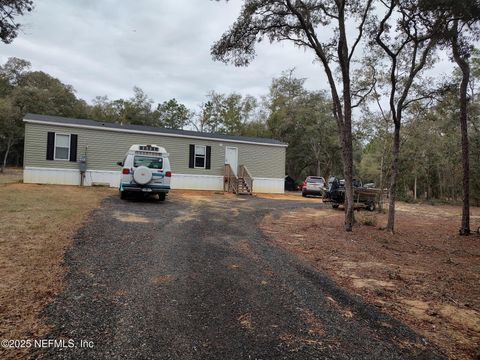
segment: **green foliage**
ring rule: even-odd
[[[9,160],[17,165],[21,164],[23,152],[23,141],[24,131],[22,119],[27,112],[71,117],[86,117],[88,105],[82,100],[77,99],[72,87],[64,84],[60,81],[41,71],[30,71],[30,62],[16,58],[10,58],[0,69],[0,151],[3,155],[2,161],[7,161],[7,155],[11,156]]]
[[[1,41],[7,44],[12,42],[15,37],[16,37],[21,26],[15,19],[19,16],[23,16],[24,14],[33,10],[33,0],[3,0],[0,5],[0,37]]]
[[[171,99],[160,104],[154,109],[154,102],[143,90],[138,87],[133,87],[134,95],[128,99],[121,99],[111,100],[106,96],[97,96],[93,101],[93,105],[89,107],[88,117],[96,120],[121,123],[180,129],[186,126],[189,122],[192,115],[185,105],[178,103],[176,99]]]
[[[443,91],[438,93],[437,102],[415,103],[409,107],[401,135],[401,149],[399,163],[398,189],[400,200],[414,201],[416,191],[416,201],[433,200],[460,201],[462,197],[462,177],[460,125],[458,121],[459,106],[457,88],[460,78],[454,77],[451,84],[445,87]],[[373,114],[369,114],[363,120],[360,132],[364,135],[364,141],[363,152],[359,168],[360,177],[365,181],[374,181],[378,186],[381,174],[385,180],[389,177],[391,137],[391,131],[382,121],[381,117],[377,117]],[[471,80],[471,97],[469,105],[470,168],[471,180],[471,200],[474,205],[480,205],[480,99],[477,84],[480,77],[476,75]],[[472,74],[477,74],[479,65],[473,57],[472,62]],[[381,169],[382,154],[386,155],[384,159],[386,165],[382,173]]]
[[[23,135],[22,118],[18,112],[18,108],[13,105],[11,98],[7,97],[5,98],[0,98],[0,151],[6,151],[7,146],[11,146],[15,144]]]
[[[294,78],[293,71],[283,72],[281,77],[273,79],[266,101],[268,108],[267,127],[272,137],[283,141],[289,144],[287,151],[287,174],[297,181],[302,181],[307,175],[317,175],[327,177],[332,174],[340,174],[342,167],[341,157],[336,124],[332,111],[332,103],[325,93],[319,92],[309,92],[304,87],[305,79]]]
[[[181,129],[187,125],[191,119],[192,115],[185,105],[178,103],[176,99],[173,98],[158,105],[156,110],[154,114],[154,121],[152,125],[160,127],[170,128],[177,129]]]
[[[251,122],[255,121],[254,117],[257,106],[257,99],[249,95],[243,97],[242,95],[234,93],[230,94],[222,94],[212,91],[207,94],[207,101],[201,104],[199,113],[197,117],[195,125],[198,131],[202,131],[222,133],[234,135],[244,135]]]

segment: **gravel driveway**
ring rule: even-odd
[[[48,358],[145,359],[321,359],[327,358],[356,359],[439,358],[439,353],[424,346],[425,341],[409,329],[336,286],[328,276],[314,271],[299,260],[268,243],[255,224],[267,213],[290,208],[320,204],[241,197],[235,198],[219,195],[189,198],[172,194],[164,203],[144,201],[122,201],[116,197],[107,198],[101,208],[92,213],[90,220],[75,237],[74,245],[66,254],[67,277],[65,290],[43,314],[55,327],[49,337],[93,341],[94,348],[51,349],[45,354]]]

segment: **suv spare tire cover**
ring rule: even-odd
[[[145,166],[141,166],[136,169],[135,170],[133,174],[133,178],[136,183],[142,185],[144,185],[150,182],[152,178],[152,176],[151,172],[149,168]]]

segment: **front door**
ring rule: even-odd
[[[229,164],[233,171],[235,175],[237,175],[238,161],[238,149],[235,147],[228,147],[227,145],[226,149],[225,158],[225,164]]]

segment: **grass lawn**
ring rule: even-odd
[[[43,336],[49,332],[48,324],[43,324],[39,317],[41,309],[51,301],[62,289],[64,271],[63,264],[64,253],[70,244],[72,236],[85,220],[89,212],[100,204],[104,197],[115,192],[110,188],[83,188],[71,186],[15,184],[0,185],[0,279],[0,339],[30,339]],[[10,350],[0,349],[0,358],[17,358],[25,353]]]
[[[4,185],[10,183],[17,183],[22,182],[23,176],[23,172],[22,168],[5,168],[4,173],[0,173],[0,185]]]

